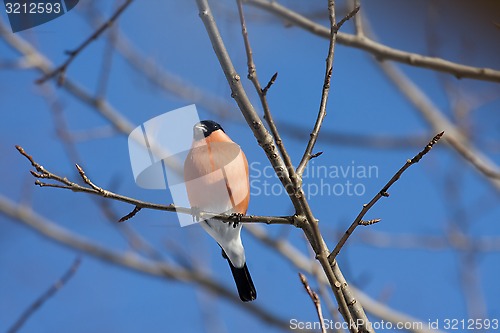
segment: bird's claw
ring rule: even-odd
[[[241,223],[242,217],[245,215],[241,213],[233,213],[229,216],[232,216],[230,217],[236,221],[234,221],[232,222],[233,226],[233,228],[235,228]]]
[[[201,210],[199,208],[195,207],[191,207],[191,213],[194,222],[200,222],[201,220]]]

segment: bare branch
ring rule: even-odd
[[[290,329],[289,321],[280,318],[267,309],[261,307],[255,303],[245,303],[241,302],[238,295],[223,284],[217,282],[211,277],[198,270],[191,270],[173,265],[163,261],[145,259],[131,252],[119,252],[112,250],[74,234],[70,231],[38,215],[30,209],[16,204],[0,194],[0,213],[30,228],[46,238],[71,249],[76,249],[96,258],[124,268],[144,274],[169,280],[180,281],[186,283],[195,283],[207,291],[219,296],[269,324],[286,330]]]
[[[362,322],[361,327],[369,332],[373,332],[368,320],[360,303],[356,301],[338,266],[330,264],[327,258],[329,251],[319,230],[318,224],[306,199],[302,188],[298,182],[293,182],[279,154],[274,153],[276,149],[272,136],[267,132],[249,100],[237,74],[224,44],[209,6],[207,0],[197,0],[200,15],[209,36],[211,43],[231,89],[232,94],[259,144],[264,150],[269,160],[291,200],[297,213],[295,217],[296,221],[303,221],[301,226],[326,274],[330,285],[340,307],[341,312],[345,320],[351,323],[351,315],[358,323],[358,319]],[[330,0],[328,6],[332,24],[332,37],[334,37],[333,29],[335,24],[334,15],[334,1]],[[331,75],[331,70],[327,72],[327,77]],[[356,327],[350,328],[354,332]]]
[[[130,219],[136,215],[142,208],[143,207],[135,206],[133,210],[131,212],[124,216],[119,219],[118,222],[124,222]]]
[[[301,177],[304,170],[311,158],[312,151],[317,140],[322,124],[323,120],[326,115],[326,109],[330,87],[333,65],[335,44],[337,33],[339,28],[336,23],[334,3],[333,1],[328,1],[329,18],[330,22],[329,41],[329,47],[326,62],[326,67],[320,105],[315,125],[310,135],[310,138],[302,158],[296,170],[299,177]]]
[[[345,22],[346,22],[355,16],[358,12],[360,8],[360,7],[358,4],[357,6],[336,24],[335,23],[334,29],[335,33],[337,33]]]
[[[137,47],[130,42],[125,35],[118,31],[114,31],[113,36],[110,40],[114,48],[133,69],[142,75],[152,84],[159,89],[164,92],[195,104],[201,104],[212,113],[227,119],[233,119],[234,114],[230,111],[234,109],[234,105],[222,98],[216,96],[167,70],[157,63],[140,53]],[[94,26],[101,24],[103,20],[99,18],[99,13],[94,11],[89,14],[89,18],[93,21],[99,21],[92,25]]]
[[[356,15],[354,18],[354,23],[355,27],[356,35],[361,36],[365,35],[364,34],[364,28],[363,19],[363,15]],[[360,5],[360,0],[352,0],[354,7],[359,7]]]
[[[37,180],[35,184],[41,187],[52,187],[70,190],[74,192],[82,192],[97,195],[102,197],[127,203],[135,206],[137,211],[133,214],[131,213],[124,217],[130,216],[127,219],[132,217],[142,208],[181,213],[191,215],[195,214],[200,217],[211,218],[230,223],[240,222],[245,223],[287,224],[294,224],[296,219],[292,216],[257,216],[253,215],[245,216],[221,215],[208,212],[197,211],[195,212],[189,208],[179,207],[172,204],[166,205],[151,203],[124,196],[104,189],[94,184],[86,175],[83,169],[78,164],[76,167],[80,175],[84,181],[89,187],[78,184],[58,175],[54,174],[43,167],[33,159],[33,157],[26,153],[22,147],[16,146],[17,150],[30,161],[31,165],[38,171],[36,172],[30,171],[35,178],[39,178],[53,180],[61,184],[54,184],[42,182]],[[122,222],[123,217],[119,222]]]
[[[318,294],[311,289],[307,280],[307,279],[304,274],[300,273],[299,272],[299,277],[306,291],[310,297],[313,302],[317,312],[319,323],[320,321],[321,331],[323,333],[327,333],[326,329],[320,300]]]
[[[481,68],[463,65],[443,59],[435,57],[430,57],[389,47],[385,45],[372,40],[362,35],[354,35],[338,32],[338,43],[348,46],[361,49],[370,53],[379,60],[391,60],[417,67],[421,67],[454,75],[457,78],[468,78],[487,81],[500,82],[500,71],[488,68]],[[277,1],[259,0],[245,0],[245,2],[260,8],[285,19],[289,22],[323,38],[330,38],[330,29],[309,19],[290,9],[281,5]]]
[[[500,168],[491,160],[469,142],[468,138],[464,136],[456,126],[448,120],[434,103],[426,96],[424,92],[413,83],[405,74],[392,64],[386,63],[380,63],[379,65],[387,76],[394,84],[415,107],[422,115],[435,131],[443,129],[447,132],[445,142],[457,152],[479,172],[484,175],[489,182],[498,190],[500,190]]]
[[[274,83],[277,78],[278,74],[278,72],[276,72],[271,78],[266,87],[262,89],[262,94],[265,95],[267,94],[267,92]]]
[[[61,289],[62,289],[69,280],[74,276],[78,269],[80,265],[82,257],[78,256],[68,270],[46,291],[27,308],[13,325],[6,331],[9,333],[14,333],[20,330],[27,320],[46,302],[52,297]]]
[[[371,220],[361,220],[359,221],[359,225],[366,226],[372,225],[377,223],[381,221],[381,219],[373,219]]]
[[[441,251],[454,250],[463,251],[490,252],[500,252],[500,237],[493,236],[489,237],[484,236],[480,237],[467,237],[464,235],[456,234],[452,237],[445,235],[419,235],[403,233],[395,234],[371,230],[367,231],[366,230],[358,234],[359,241],[370,246],[383,248],[402,249],[411,249]]]
[[[242,85],[240,76],[236,71],[222,39],[215,21],[209,6],[207,0],[197,0],[199,14],[204,24],[213,47],[232,92],[231,96],[235,99],[247,123],[251,129],[257,141],[265,152],[267,157],[287,192],[294,206],[296,211],[300,212],[302,209],[300,204],[289,185],[291,182],[287,169],[280,155],[276,153],[276,147],[272,136],[266,129],[250,101]]]
[[[440,140],[444,133],[442,132],[436,135],[428,144],[425,148],[411,159],[407,160],[404,166],[399,169],[389,181],[372,199],[369,203],[364,205],[361,211],[351,225],[346,231],[334,249],[328,257],[329,263],[334,263],[336,257],[350,236],[359,225],[367,225],[379,222],[379,219],[367,221],[362,221],[362,219],[367,212],[371,209],[380,198],[389,196],[388,190],[401,176],[411,165],[419,162],[421,158],[431,150],[434,144],[435,144]]]
[[[125,1],[104,24],[90,35],[85,41],[74,50],[66,52],[68,56],[67,60],[61,65],[52,71],[46,74],[35,82],[38,84],[41,84],[57,76],[57,80],[59,85],[64,84],[66,71],[69,66],[84,49],[92,42],[98,39],[100,35],[110,28],[117,19],[125,10],[132,2],[134,0],[125,0]]]
[[[111,123],[116,130],[127,135],[136,127],[133,124],[114,108],[105,100],[94,97],[87,91],[79,85],[67,78],[61,86],[71,95],[85,104],[96,110],[99,114]],[[37,69],[41,74],[45,75],[53,71],[53,64],[31,44],[17,35],[9,32],[0,18],[0,35],[8,45],[21,54],[27,61],[30,68]]]
[[[275,81],[277,77],[277,71],[272,77],[264,89],[262,89],[257,75],[256,66],[253,59],[253,53],[249,39],[243,11],[242,0],[237,1],[240,20],[247,58],[248,70],[248,78],[253,84],[259,96],[264,113],[264,118],[268,125],[276,145],[280,153],[291,181],[294,186],[294,191],[300,185],[290,157],[285,147],[271,113],[266,96],[269,89]],[[302,209],[298,210],[299,205],[295,204],[297,212],[301,212]]]
[[[369,313],[376,317],[390,322],[395,324],[399,323],[406,324],[405,327],[410,327],[407,331],[415,333],[444,333],[438,330],[426,329],[426,324],[418,319],[393,309],[383,303],[372,298],[361,290],[351,286],[358,300]],[[257,225],[249,225],[244,229],[265,245],[276,251],[286,260],[292,265],[298,269],[314,276],[316,262],[312,261],[287,240],[281,239],[277,239],[270,237],[265,228]],[[322,274],[317,276],[321,283],[329,284],[326,275]],[[415,323],[420,323],[423,325],[415,325]],[[421,330],[418,326],[422,326]]]

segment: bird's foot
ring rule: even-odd
[[[241,223],[242,217],[245,215],[241,213],[232,213],[230,216],[231,218],[235,220],[236,221],[230,222],[233,226],[233,228],[235,228]]]
[[[201,210],[199,208],[195,207],[191,207],[191,214],[194,222],[200,222],[201,220]]]

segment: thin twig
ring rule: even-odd
[[[47,290],[28,307],[11,327],[6,331],[9,333],[14,333],[20,330],[28,319],[44,304],[52,297],[61,289],[65,286],[68,281],[74,276],[78,269],[81,263],[81,256],[77,256],[73,263],[67,271]]]
[[[271,78],[266,86],[262,89],[262,93],[264,96],[268,93],[267,92],[274,83],[276,81],[278,74],[278,72],[276,72]]]
[[[78,171],[83,180],[88,186],[83,186],[51,172],[46,169],[38,163],[20,146],[15,146],[19,153],[28,159],[37,172],[31,171],[31,173],[35,178],[39,178],[53,180],[57,182],[56,184],[43,182],[38,179],[35,184],[41,187],[52,187],[70,190],[74,192],[82,192],[97,195],[102,197],[127,203],[135,206],[137,210],[135,213],[141,208],[173,212],[192,215],[195,214],[201,218],[208,217],[225,222],[232,223],[236,222],[249,223],[284,224],[294,224],[295,220],[293,216],[259,216],[253,215],[243,216],[239,216],[215,214],[209,212],[199,211],[194,212],[192,209],[183,207],[176,206],[172,204],[168,205],[157,204],[143,201],[121,195],[104,189],[94,184],[86,175],[83,169],[78,165],[76,165]],[[130,219],[134,215],[127,214]]]
[[[473,67],[449,61],[441,58],[425,56],[420,54],[408,52],[386,46],[362,35],[355,35],[338,32],[338,40],[339,44],[361,49],[370,53],[379,60],[391,60],[417,67],[421,67],[454,75],[457,78],[466,78],[496,82],[500,82],[500,70],[485,68]],[[330,38],[330,29],[309,19],[302,15],[284,6],[280,5],[277,1],[259,0],[245,0],[245,2],[263,9],[284,19],[288,22],[324,38]]]
[[[371,220],[361,220],[359,221],[359,225],[366,226],[372,225],[377,223],[381,221],[381,219],[373,219]]]
[[[249,39],[244,15],[243,11],[242,0],[238,0],[237,2],[244,43],[247,57],[248,73],[248,78],[253,84],[259,96],[264,113],[264,117],[269,127],[271,133],[285,165],[290,179],[294,185],[293,188],[289,186],[285,189],[293,194],[299,185],[298,178],[296,174],[290,157],[285,147],[271,113],[267,99],[267,93],[269,89],[275,81],[277,77],[277,71],[272,77],[264,89],[262,89],[257,75],[256,66],[253,59],[253,53]],[[302,213],[302,208],[296,212],[297,213]],[[296,208],[300,208],[298,205]]]
[[[319,323],[320,321],[321,332],[323,333],[327,333],[326,328],[322,311],[321,303],[318,294],[310,288],[308,281],[304,274],[300,273],[299,272],[299,277],[306,291],[310,297],[313,302],[317,312]]]
[[[112,16],[95,31],[79,46],[74,50],[66,52],[68,56],[67,60],[61,65],[55,69],[51,72],[46,74],[35,82],[38,84],[41,84],[52,78],[57,76],[57,80],[59,85],[64,84],[66,71],[69,66],[84,49],[92,42],[98,39],[100,35],[113,25],[113,24],[117,19],[125,10],[132,2],[134,0],[126,0],[120,7],[119,6]]]
[[[401,324],[407,327],[411,327],[406,331],[416,333],[443,333],[442,331],[429,329],[425,323],[418,319],[407,314],[403,313],[391,308],[386,304],[372,298],[363,291],[351,286],[357,298],[366,310],[374,317],[396,324]],[[313,262],[294,245],[284,239],[277,239],[269,235],[266,228],[253,224],[255,225],[248,225],[246,229],[249,233],[263,244],[276,252],[289,263],[299,270],[304,271],[311,275],[315,275],[314,268],[317,262]],[[330,284],[325,274],[318,274],[319,283]]]
[[[365,222],[361,221],[364,216],[380,198],[389,196],[387,191],[411,165],[418,163],[422,157],[428,153],[432,148],[441,138],[444,134],[444,131],[436,135],[428,144],[424,149],[411,159],[408,159],[404,165],[398,170],[384,187],[373,197],[369,203],[364,205],[361,211],[351,225],[346,231],[328,257],[329,263],[334,263],[336,257],[350,236],[359,225],[366,225],[375,223],[379,221],[378,219]]]
[[[329,44],[328,54],[326,60],[326,67],[320,105],[315,125],[310,135],[310,138],[302,158],[296,171],[299,177],[301,177],[312,155],[312,151],[316,142],[324,119],[326,115],[326,108],[329,94],[333,65],[335,46],[338,31],[341,25],[347,20],[353,16],[358,12],[359,7],[356,8],[337,24],[336,23],[334,7],[334,2],[329,0],[329,17],[330,21]]]
[[[334,0],[328,0],[328,9],[330,25],[330,39],[326,62],[326,67],[321,99],[317,119],[301,161],[295,172],[300,180],[307,164],[311,158],[312,152],[324,118],[326,115],[326,107],[330,86],[330,82],[332,74],[336,35],[337,33],[335,29],[336,24],[335,9],[335,5]],[[313,234],[315,243],[312,244],[315,249],[317,255],[324,255],[325,246],[319,229],[318,222],[313,216],[308,206],[303,208],[306,212]],[[336,281],[332,280],[332,288],[334,285]],[[345,318],[347,313],[343,313]]]
[[[337,33],[345,22],[346,22],[355,16],[358,12],[360,8],[360,7],[358,4],[356,7],[343,18],[334,26],[334,30],[336,34]]]
[[[142,208],[143,207],[135,206],[133,210],[131,212],[124,216],[119,219],[118,222],[124,222],[130,219],[136,215]]]

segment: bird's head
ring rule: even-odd
[[[220,124],[211,120],[204,120],[194,125],[193,130],[193,136],[195,140],[200,140],[208,137],[214,132],[218,130],[224,131],[220,125]]]

